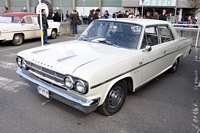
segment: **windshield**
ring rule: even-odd
[[[18,23],[21,19],[17,17],[13,16],[0,16],[0,23]]]
[[[94,42],[120,47],[128,48],[132,49],[136,49],[139,41],[140,35],[143,27],[137,24],[126,23],[124,22],[106,21],[96,20],[91,23],[87,29],[83,32],[79,38],[79,40],[89,41]]]

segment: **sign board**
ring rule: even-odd
[[[0,23],[12,23],[12,17],[6,17],[0,16]]]
[[[144,0],[143,6],[147,6],[160,7],[164,6],[165,7],[175,7],[176,5],[176,1],[178,0]],[[142,6],[142,0],[139,0],[139,5]]]
[[[46,13],[46,16],[48,16],[49,12],[48,6],[44,3],[39,3],[36,9],[36,13],[39,14],[41,10],[41,9],[45,9]]]

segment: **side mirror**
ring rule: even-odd
[[[153,48],[149,45],[147,45],[144,50],[144,52],[150,52],[152,49]]]

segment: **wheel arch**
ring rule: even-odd
[[[133,84],[134,84],[133,81],[132,77],[129,75],[127,75],[116,79],[112,81],[111,81],[107,87],[108,88],[104,94],[104,95],[101,100],[101,103],[99,103],[99,106],[102,105],[106,98],[110,90],[113,86],[119,82],[123,81],[124,83],[125,81],[127,92],[130,91],[134,92],[133,91],[133,87],[134,89]]]
[[[14,33],[13,35],[13,39],[15,35],[20,34],[24,37],[22,38],[25,39],[25,34],[23,33]]]

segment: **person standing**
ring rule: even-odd
[[[72,26],[72,34],[77,34],[78,25],[79,15],[77,11],[75,10],[74,9],[70,15],[71,22]]]
[[[53,20],[56,22],[60,22],[61,20],[61,18],[56,10],[53,10],[53,15],[54,13]]]
[[[166,11],[164,8],[162,14],[159,15],[159,20],[163,20],[166,21],[167,18]]]
[[[154,12],[153,15],[153,19],[158,19],[159,17],[158,13],[156,12]]]
[[[95,15],[96,11],[93,9],[92,8],[90,15],[88,17],[88,24],[89,24],[95,19]]]
[[[108,10],[105,10],[104,13],[103,18],[108,19],[110,15],[109,16]]]
[[[4,13],[10,13],[10,11],[7,6],[4,6]]]
[[[140,12],[136,12],[135,18],[140,18]]]
[[[175,20],[173,16],[171,15],[173,15],[170,11],[168,18],[167,16],[167,21],[173,24],[175,23]]]
[[[46,13],[45,9],[41,9],[42,17],[42,23],[43,37],[44,44],[50,44],[48,41],[48,35],[47,30],[49,27],[46,15]],[[41,28],[40,23],[40,14],[38,14],[38,23]]]

